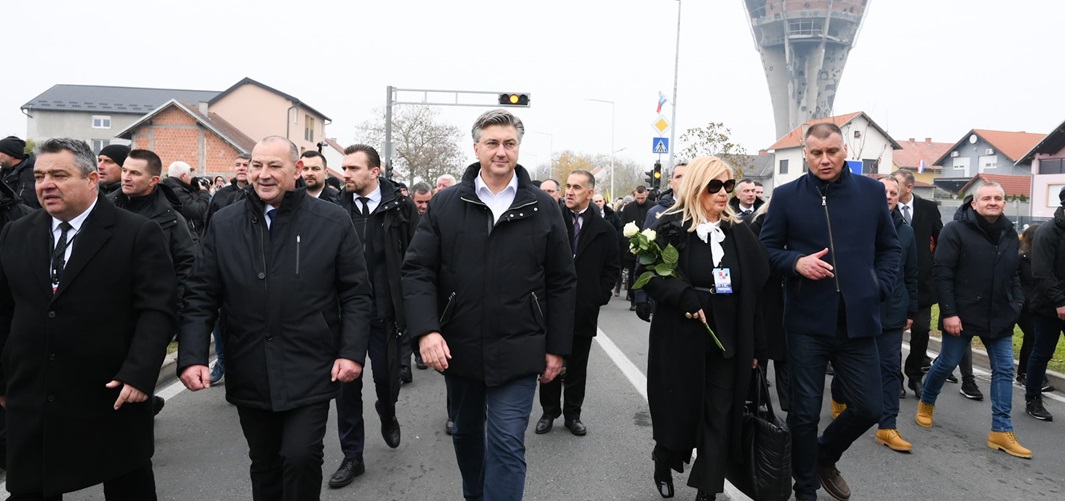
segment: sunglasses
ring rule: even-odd
[[[737,182],[733,179],[722,181],[718,179],[712,179],[707,186],[707,192],[712,195],[718,193],[723,187],[727,193],[732,193]]]

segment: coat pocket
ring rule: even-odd
[[[544,307],[540,302],[538,295],[534,291],[530,297],[533,317],[541,331],[546,333],[547,330],[546,317],[544,313]]]

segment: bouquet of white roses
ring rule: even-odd
[[[642,288],[655,276],[666,278],[671,277],[684,280],[676,266],[679,259],[679,251],[669,242],[663,250],[656,242],[657,235],[656,231],[649,228],[641,231],[634,222],[629,222],[623,229],[623,234],[630,242],[629,251],[636,256],[640,265],[646,270],[637,278],[632,286],[633,290]],[[724,351],[724,347],[708,324],[703,321],[705,327],[718,348]]]

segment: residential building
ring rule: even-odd
[[[1030,164],[1018,162],[1037,144],[1045,138],[1045,134],[977,129],[972,129],[932,163],[942,166],[941,176],[935,179],[935,184],[948,192],[957,193],[978,174],[989,174],[1013,176],[1031,176]]]
[[[915,186],[920,186],[919,182],[929,186],[937,176],[941,176],[942,166],[935,164],[936,160],[943,157],[954,144],[950,143],[932,142],[931,138],[926,138],[922,141],[917,141],[914,137],[900,143],[902,149],[894,152],[893,158],[894,170],[907,170],[913,173],[916,181]]]
[[[1026,222],[1031,214],[1031,208],[1030,201],[1032,193],[1031,188],[1031,176],[1026,174],[1018,175],[989,174],[981,173],[973,176],[959,191],[957,195],[957,204],[945,204],[952,207],[964,202],[965,197],[975,194],[979,187],[989,182],[998,182],[1003,188],[1007,203],[1003,213],[1015,222]]]
[[[894,167],[893,155],[895,150],[899,150],[903,147],[864,112],[854,112],[849,114],[819,119],[810,120],[793,129],[767,149],[773,154],[775,163],[774,186],[779,186],[796,179],[806,172],[803,139],[808,128],[816,123],[831,122],[839,126],[843,133],[843,138],[848,150],[847,160],[862,162],[862,174],[889,174]]]
[[[231,124],[251,137],[260,139],[267,136],[276,135],[288,138],[299,148],[300,152],[317,149],[317,143],[325,137],[323,128],[332,120],[297,98],[249,78],[245,78],[213,97],[208,103],[209,110],[222,116]]]
[[[1060,205],[1059,193],[1065,188],[1065,123],[1062,123],[1020,158],[1016,161],[1016,165],[1030,165],[1032,176],[1031,217],[1040,219],[1053,217],[1054,212]]]

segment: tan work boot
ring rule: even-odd
[[[918,401],[918,409],[915,418],[917,424],[922,427],[929,428],[932,426],[933,422],[934,405],[925,403],[922,401]]]
[[[992,449],[1001,450],[1013,456],[1028,459],[1032,459],[1032,451],[1020,445],[1017,440],[1014,432],[999,432],[991,431],[988,436],[987,441],[987,446]]]
[[[846,410],[848,404],[838,402],[833,399],[831,402],[831,414],[833,419],[836,419],[842,412]]]
[[[902,452],[912,452],[912,445],[903,439],[897,429],[878,429],[875,436],[875,439],[877,443],[884,445],[895,451]]]

